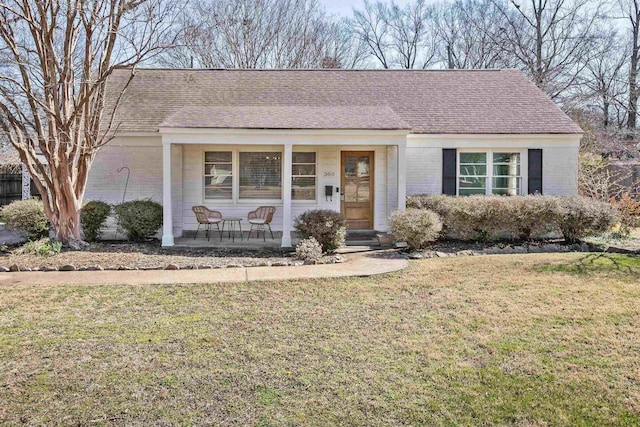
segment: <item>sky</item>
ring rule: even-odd
[[[350,16],[352,12],[352,7],[361,8],[364,0],[321,0],[321,4],[322,2],[329,13],[338,15],[343,16]],[[410,0],[396,0],[396,3],[401,4],[405,4]]]

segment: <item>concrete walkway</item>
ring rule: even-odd
[[[368,276],[398,271],[407,267],[408,261],[402,257],[382,252],[368,252],[366,253],[353,253],[346,255],[348,261],[338,264],[277,267],[248,267],[236,268],[171,271],[167,270],[103,271],[41,272],[22,272],[0,273],[0,286],[31,285],[108,285],[117,284],[140,285],[194,283],[200,284],[209,283],[279,280],[311,279],[356,276]]]

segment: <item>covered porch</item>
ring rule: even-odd
[[[295,245],[294,220],[301,212],[313,209],[326,209],[341,212],[347,217],[350,229],[387,231],[389,217],[394,210],[405,210],[406,182],[406,132],[395,130],[249,130],[227,129],[161,128],[163,151],[163,217],[162,246],[184,246],[291,247]],[[221,241],[216,227],[208,240],[202,230],[193,238],[198,225],[192,206],[202,206],[220,213],[222,218],[240,220],[244,240],[229,238],[226,233]],[[268,231],[265,239],[254,234],[247,240],[249,228],[248,213],[261,206],[276,208],[270,225],[274,235],[273,239]]]

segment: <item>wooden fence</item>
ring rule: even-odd
[[[22,197],[22,174],[0,173],[0,207],[10,203],[15,200],[20,200]]]

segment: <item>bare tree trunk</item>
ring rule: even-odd
[[[627,127],[628,130],[634,131],[636,127],[638,96],[638,84],[637,80],[638,76],[638,64],[640,51],[640,47],[638,43],[639,29],[639,25],[640,11],[637,0],[633,1],[635,12],[635,17],[630,17],[632,28],[632,50],[630,58],[629,89],[629,93]]]

